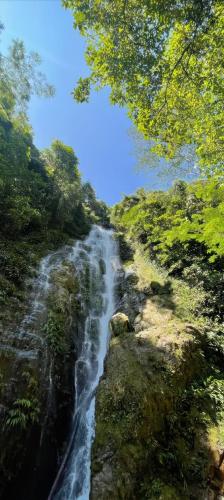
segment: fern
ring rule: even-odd
[[[38,406],[38,401],[35,397],[33,400],[22,398],[16,400],[13,404],[14,408],[8,411],[8,416],[5,423],[6,427],[16,427],[22,429],[20,430],[25,430],[29,424],[33,424],[38,422],[40,410]]]

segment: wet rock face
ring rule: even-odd
[[[111,319],[110,324],[111,330],[113,335],[118,336],[129,331],[130,331],[130,325],[128,316],[126,314],[119,312],[118,311]]]
[[[141,291],[140,292],[137,286],[138,284],[138,277],[136,273],[132,270],[126,272],[121,268],[117,276],[117,283],[115,291],[116,294],[117,304],[116,312],[121,312],[128,316],[129,321],[130,329],[134,329],[134,323],[135,319],[139,312],[148,294]]]
[[[91,496],[91,500],[102,498],[102,491],[106,491],[107,499],[109,494],[112,499],[113,497],[113,478],[112,467],[108,461],[104,461],[106,462],[102,463],[102,468],[99,473],[95,475],[92,484]],[[104,459],[107,460],[107,457]],[[103,456],[102,459],[103,461]],[[106,496],[105,499],[106,500]]]
[[[118,242],[119,246],[119,251],[120,257],[123,262],[131,260],[133,257],[133,251],[131,247],[127,242],[124,237],[123,233],[119,232],[116,232],[114,236]]]
[[[75,268],[68,259],[70,249],[66,247],[41,262],[39,270],[31,288],[27,292],[27,307],[24,319],[16,324],[14,318],[6,325],[1,336],[0,355],[0,393],[1,403],[0,420],[0,499],[5,500],[46,500],[50,488],[55,476],[58,465],[58,459],[62,456],[69,429],[74,401],[73,374],[76,356],[83,329],[83,317],[80,304],[78,283]]]

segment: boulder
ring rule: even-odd
[[[139,280],[138,276],[134,270],[130,269],[131,270],[126,271],[125,278],[126,283],[129,287],[129,285],[133,285],[133,286],[137,285],[137,284]]]
[[[112,332],[115,336],[119,336],[119,335],[130,331],[130,325],[128,316],[126,314],[119,312],[118,312],[111,318],[110,325]]]

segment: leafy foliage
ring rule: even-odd
[[[40,153],[33,144],[32,131],[25,113],[30,99],[33,93],[47,96],[53,93],[52,87],[47,84],[44,76],[37,69],[41,61],[37,53],[28,54],[22,41],[14,41],[7,57],[0,54],[1,81],[0,86],[0,163],[1,167],[0,178],[0,207],[1,229],[3,233],[15,237],[39,230],[54,227],[73,235],[85,234],[88,230],[91,217],[86,196],[86,188],[82,187],[81,177],[78,166],[78,160],[72,148],[57,140],[53,141],[51,147]],[[100,212],[99,217],[106,211],[106,207],[95,199],[95,205],[91,207],[92,217],[95,209]],[[91,186],[92,199],[96,196]]]
[[[224,233],[224,188],[223,184],[219,184],[215,178],[214,178],[206,183],[198,183],[190,190],[199,202],[201,209],[191,214],[191,217],[186,218],[184,213],[178,212],[176,219],[175,230],[168,231],[166,235],[166,240],[168,245],[172,245],[172,242],[178,239],[180,241],[187,241],[190,239],[195,240],[207,246],[208,252],[211,256],[209,260],[212,262],[217,259],[218,256],[222,257],[224,254],[224,241],[223,237]]]
[[[129,239],[143,246],[146,255],[155,260],[161,265],[166,267],[170,275],[179,278],[183,278],[189,285],[205,291],[204,313],[215,317],[222,318],[223,312],[223,277],[222,270],[224,254],[223,240],[224,228],[223,206],[224,202],[224,196],[223,185],[214,178],[207,181],[197,181],[189,185],[182,181],[178,181],[174,184],[173,188],[166,192],[157,191],[148,193],[141,189],[133,196],[126,196],[121,203],[117,204],[112,210],[112,220],[118,228],[128,235]]]
[[[33,94],[40,96],[49,97],[54,95],[55,90],[53,86],[47,83],[45,75],[39,71],[39,67],[41,64],[41,56],[36,52],[32,52],[28,53],[22,40],[13,40],[11,46],[9,47],[7,55],[0,54],[0,70],[1,74],[0,87],[1,98],[0,107],[4,114],[10,116],[16,112],[26,112],[30,99]]]
[[[108,0],[98,1],[64,0],[64,5],[73,11],[75,26],[87,40],[86,59],[91,71],[88,78],[80,78],[73,94],[78,102],[88,101],[91,85],[97,89],[106,86],[111,88],[111,103],[127,106],[131,118],[144,137],[151,141],[151,149],[152,153],[178,163],[184,157],[183,153],[190,145],[194,152],[190,163],[193,167],[196,161],[203,172],[210,174],[223,172],[223,111],[222,107],[223,85],[223,34],[224,26],[223,3],[219,0],[166,0],[162,2],[142,0]]]
[[[48,317],[47,323],[45,324],[44,331],[46,333],[48,344],[52,353],[55,355],[59,355],[65,353],[66,348],[65,337],[64,339],[65,320],[64,318],[52,311],[50,311]]]
[[[5,425],[12,428],[17,427],[24,431],[27,428],[29,424],[33,424],[38,422],[40,410],[38,406],[38,401],[36,398],[30,399],[21,398],[16,400],[13,405],[13,408],[8,411],[8,415],[6,419]]]

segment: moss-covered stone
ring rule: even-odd
[[[126,314],[119,312],[112,316],[110,323],[111,330],[113,334],[113,335],[118,336],[122,334],[124,334],[130,330],[130,326],[128,317]]]

